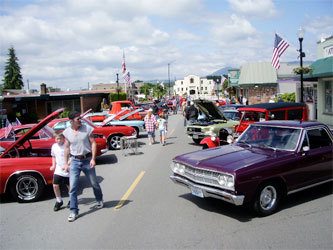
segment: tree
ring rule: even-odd
[[[10,49],[9,47],[8,57],[9,57],[5,66],[4,75],[3,81],[5,90],[6,89],[22,89],[24,85],[22,80],[22,76],[20,71],[20,67],[18,63],[18,58],[16,57],[15,50],[12,46]]]

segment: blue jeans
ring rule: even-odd
[[[79,210],[78,207],[78,198],[77,200],[78,192],[79,180],[81,171],[83,171],[85,175],[89,181],[93,189],[94,194],[97,201],[101,201],[103,200],[103,196],[101,188],[97,180],[95,168],[91,168],[90,166],[90,162],[91,158],[90,157],[82,160],[71,158],[70,177],[70,190],[69,194],[70,198],[70,210],[76,213],[77,214]]]

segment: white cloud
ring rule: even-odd
[[[275,15],[277,11],[276,10],[274,3],[272,0],[228,0],[228,1],[232,8],[234,10],[245,15],[259,17],[271,17]]]

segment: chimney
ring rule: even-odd
[[[46,88],[46,84],[44,83],[43,82],[40,86],[40,95],[46,95],[47,93],[45,92],[47,92]]]

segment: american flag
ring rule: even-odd
[[[123,77],[126,83],[129,84],[131,83],[130,72],[127,72],[127,73],[123,75]]]
[[[123,55],[122,68],[122,73],[125,74],[126,70],[125,57],[124,51],[123,50]]]
[[[273,52],[272,61],[271,63],[274,68],[279,69],[280,65],[280,57],[289,46],[289,44],[283,39],[279,36],[280,35],[275,34],[275,39]]]

